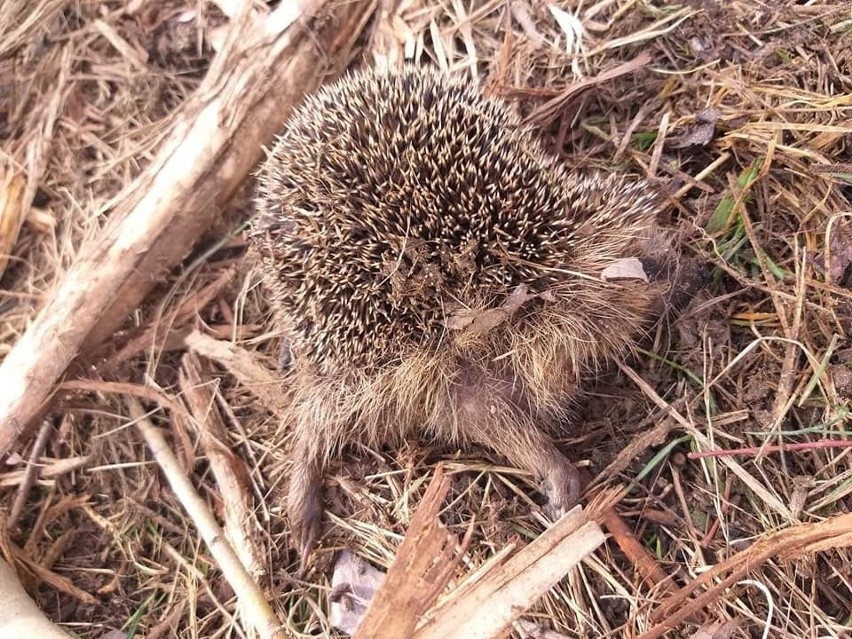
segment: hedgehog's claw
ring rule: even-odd
[[[546,515],[555,521],[578,504],[582,493],[582,486],[579,471],[565,459],[566,463],[551,467],[541,483],[542,492],[548,500],[544,508]]]
[[[315,548],[321,527],[321,511],[315,515],[308,516],[297,524],[293,525],[292,533],[293,539],[293,544],[299,553],[299,569],[301,576],[306,573],[308,562]]]
[[[307,528],[301,531],[301,537],[298,539],[294,539],[294,543],[298,546],[299,558],[299,573],[302,577],[306,574],[309,560],[316,546],[316,541],[318,537],[319,533],[320,518],[317,518],[309,524]],[[295,528],[293,533],[296,534]]]

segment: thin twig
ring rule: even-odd
[[[283,639],[287,636],[262,592],[244,566],[234,550],[226,540],[225,535],[208,506],[198,494],[159,428],[155,427],[135,398],[127,397],[125,401],[128,411],[176,495],[194,523],[216,561],[247,613],[248,620],[262,638]]]
[[[786,444],[736,448],[730,449],[719,449],[689,452],[686,456],[691,459],[733,457],[755,457],[764,453],[788,452],[809,450],[828,449],[841,449],[852,448],[852,440],[822,439],[816,441]]]

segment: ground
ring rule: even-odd
[[[710,282],[681,315],[660,323],[633,359],[594,378],[562,443],[594,480],[587,495],[621,483],[632,488],[616,509],[632,533],[679,585],[772,532],[852,511],[852,467],[847,436],[852,378],[852,21],[848,3],[687,0],[681,5],[632,0],[586,3],[559,1],[561,25],[582,24],[584,32],[569,39],[546,3],[535,0],[409,1],[392,24],[393,42],[457,73],[477,75],[486,90],[511,101],[569,166],[624,170],[651,178],[668,190],[671,206],[667,222],[688,254],[714,266]],[[100,637],[115,628],[130,636],[234,636],[234,596],[129,416],[128,397],[141,395],[200,493],[220,515],[221,495],[197,431],[156,406],[186,396],[184,335],[189,328],[238,343],[274,371],[279,338],[268,329],[268,307],[243,257],[242,223],[250,212],[251,183],[222,213],[204,248],[227,236],[226,245],[192,256],[158,288],[108,345],[90,356],[84,385],[56,394],[34,454],[34,436],[8,458],[0,478],[4,558],[42,570],[24,581],[44,611],[82,637]],[[175,112],[203,77],[214,55],[214,34],[228,22],[214,4],[173,0],[142,3],[10,0],[0,8],[0,181],[0,189],[28,179],[37,187],[26,219],[0,279],[0,358],[9,352],[82,247],[106,223],[118,192],[149,163]],[[386,569],[438,460],[452,473],[451,507],[443,514],[452,531],[461,534],[475,515],[477,523],[466,565],[476,566],[509,541],[527,541],[544,529],[534,483],[483,450],[458,453],[413,443],[403,450],[355,450],[329,473],[324,543],[304,580],[290,578],[296,566],[283,514],[289,434],[226,367],[202,361],[199,366],[256,503],[266,583],[275,609],[297,637],[330,632],[325,615],[333,552],[344,545]],[[852,632],[850,550],[830,547],[794,557],[772,556],[709,606],[703,621],[732,621],[715,637],[840,637]],[[647,629],[658,593],[641,584],[630,558],[611,540],[543,598],[531,619],[568,637],[637,636]],[[22,482],[28,459],[41,468],[34,486]],[[728,456],[694,457],[691,452],[741,449]],[[697,625],[684,625],[681,636],[694,636]]]

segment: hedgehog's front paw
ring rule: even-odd
[[[288,512],[291,529],[291,544],[299,554],[300,560],[300,570],[304,572],[309,558],[313,551],[320,533],[323,510],[321,496],[321,486],[319,482],[296,482],[291,485],[288,497]]]
[[[563,463],[555,464],[549,468],[541,483],[542,491],[547,498],[547,502],[544,508],[547,515],[555,521],[579,503],[582,491],[580,475],[576,468],[566,459]]]

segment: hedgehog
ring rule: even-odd
[[[258,170],[254,216],[248,233],[251,258],[259,270],[275,326],[283,337],[282,358],[293,437],[287,507],[294,545],[303,562],[313,551],[321,530],[323,481],[328,462],[351,444],[398,446],[408,440],[433,441],[453,447],[486,448],[537,479],[553,518],[579,504],[582,487],[576,467],[555,445],[555,434],[566,428],[581,380],[631,351],[658,310],[665,281],[604,277],[606,267],[626,258],[646,260],[666,198],[646,180],[612,172],[568,170],[505,101],[483,95],[474,80],[411,64],[397,70],[355,70],[309,97],[294,111]]]

